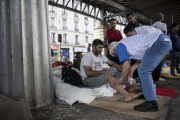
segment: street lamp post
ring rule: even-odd
[[[60,62],[61,60],[61,46],[62,38],[62,34],[58,34],[58,41],[60,44],[60,49],[59,47],[60,51]]]

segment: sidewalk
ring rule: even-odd
[[[106,110],[94,107],[89,106],[84,104],[78,104],[78,103],[71,105],[73,106],[66,105],[62,105],[57,103],[53,103],[49,105],[35,110],[31,110],[33,118],[33,120],[145,120],[147,119],[132,116],[124,114],[121,114]],[[169,109],[169,112],[171,109],[170,105],[171,106],[169,102],[166,104],[161,112],[158,117],[157,120],[164,120],[168,117],[167,116],[170,116],[170,120],[179,120],[180,118],[180,94],[176,99],[172,99],[172,113],[171,111],[169,115],[167,115]],[[159,86],[170,87],[177,88],[177,92],[180,92],[180,79],[178,78],[166,78],[165,77],[166,81],[161,81],[156,84]]]

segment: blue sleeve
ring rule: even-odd
[[[129,60],[129,54],[128,54],[126,46],[124,44],[120,43],[117,47],[116,49],[116,53],[119,58],[120,63],[121,63],[126,60]]]

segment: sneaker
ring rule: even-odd
[[[134,110],[136,111],[145,112],[153,112],[158,111],[158,105],[156,101],[155,100],[153,101],[146,101],[141,104],[134,106]]]

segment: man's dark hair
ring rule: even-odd
[[[129,32],[133,32],[131,31],[135,30],[133,26],[131,25],[127,25],[126,27],[125,25],[124,32],[126,34]]]
[[[109,21],[110,24],[111,22],[112,21],[118,21],[114,18],[111,18]]]
[[[126,13],[126,18],[131,15],[134,17],[134,14],[132,13],[128,13],[127,15]]]
[[[95,39],[92,44],[92,45],[97,46],[98,44],[103,45],[104,45],[103,41],[102,41],[99,39]]]
[[[175,27],[175,26],[180,24],[177,23],[173,23],[171,26],[171,28]]]

